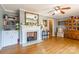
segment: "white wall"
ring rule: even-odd
[[[20,25],[20,29],[19,33],[20,43],[21,45],[22,41],[21,38],[22,40],[22,36],[21,33],[22,35],[21,29],[22,31],[21,25],[24,25],[25,23],[25,10],[21,9],[20,8],[19,13]]]
[[[3,10],[1,6],[0,4],[0,50],[2,46],[1,44],[2,44],[1,40],[2,42],[2,20],[3,16],[2,18],[3,14]]]

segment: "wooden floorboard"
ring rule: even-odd
[[[43,42],[36,44],[25,47],[21,47],[21,46],[17,44],[17,45],[10,46],[3,48],[0,52],[0,54],[78,54],[79,52],[79,40],[75,40],[71,39],[63,38],[51,37],[53,38],[50,38],[46,40],[43,41]]]

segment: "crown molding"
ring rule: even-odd
[[[1,3],[1,5],[2,9],[7,12],[10,12],[15,13],[15,11],[6,9]]]

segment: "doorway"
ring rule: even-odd
[[[53,19],[50,19],[49,22],[49,38],[51,38],[53,34]]]

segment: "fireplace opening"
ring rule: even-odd
[[[27,32],[27,40],[28,42],[31,41],[37,40],[37,32]]]

